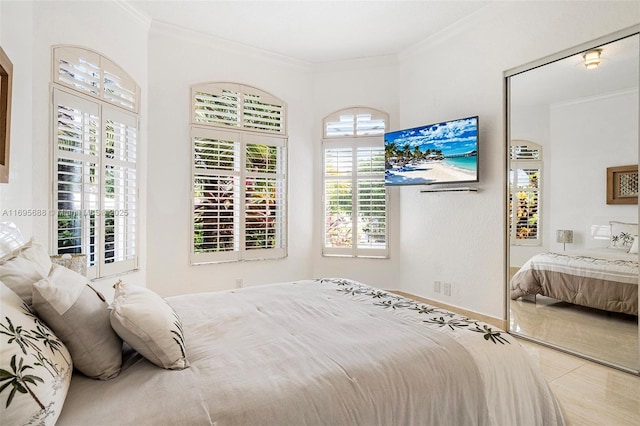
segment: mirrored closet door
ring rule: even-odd
[[[507,112],[507,266],[507,302],[510,332],[632,372],[640,370],[638,327],[638,195],[640,43],[639,26],[626,30],[505,72]]]

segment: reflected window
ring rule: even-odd
[[[512,141],[510,149],[509,198],[510,228],[509,227],[511,245],[541,245],[540,215],[542,158],[542,147],[538,144],[527,141]]]

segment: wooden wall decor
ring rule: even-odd
[[[627,166],[611,167],[607,168],[607,204],[638,204],[638,165],[631,165]]]
[[[0,183],[7,183],[9,178],[10,141],[11,104],[12,77],[13,69],[13,65],[2,48],[0,46]]]

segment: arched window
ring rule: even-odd
[[[54,249],[58,254],[81,253],[87,255],[87,274],[89,279],[137,269],[137,245],[138,227],[137,204],[138,191],[137,168],[138,115],[140,89],[132,78],[117,65],[100,54],[85,48],[70,46],[54,46],[53,51],[52,83],[53,91],[53,177],[54,185],[53,208],[56,214],[53,222],[54,236]]]
[[[511,142],[510,151],[510,230],[510,241],[512,245],[541,245],[541,240],[540,216],[541,210],[542,147],[538,144],[528,141],[516,140]]]
[[[278,258],[286,256],[286,115],[285,102],[256,88],[234,83],[205,83],[191,86],[191,129],[193,173],[192,240],[191,263],[198,263]]]
[[[388,243],[387,200],[385,184],[385,169],[384,134],[388,121],[388,115],[381,111],[363,107],[357,107],[340,110],[326,117],[323,122],[324,135],[323,142],[323,218],[323,255],[330,255],[360,257],[388,257]]]

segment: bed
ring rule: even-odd
[[[31,284],[31,299],[20,298],[15,281],[24,279],[10,263],[21,258],[23,275],[31,275],[24,261],[43,274],[48,266],[37,244],[31,242],[0,262],[0,277],[2,294],[0,403],[5,424],[110,425],[463,425],[565,425],[562,410],[541,373],[518,342],[508,334],[487,324],[358,282],[340,278],[304,280],[233,290],[162,298],[145,288],[117,282],[113,301],[102,300],[89,283],[79,284],[82,277],[58,265],[49,266],[49,276]],[[80,325],[80,335],[95,326],[100,328],[102,342],[87,365],[87,344],[80,351],[66,327]],[[109,364],[106,347],[113,344],[119,352],[117,370],[94,368],[98,357]],[[60,316],[67,320],[91,304],[96,310],[88,317],[59,324]],[[76,296],[63,296],[64,310],[56,304],[55,295],[71,288]],[[99,322],[105,318],[112,324],[108,331]],[[110,341],[113,333],[123,340]]]
[[[535,255],[528,260],[510,280],[510,296],[512,300],[533,295],[542,295],[574,304],[607,311],[638,315],[638,254],[615,248],[599,248],[601,249],[580,250],[560,253],[550,252]]]

